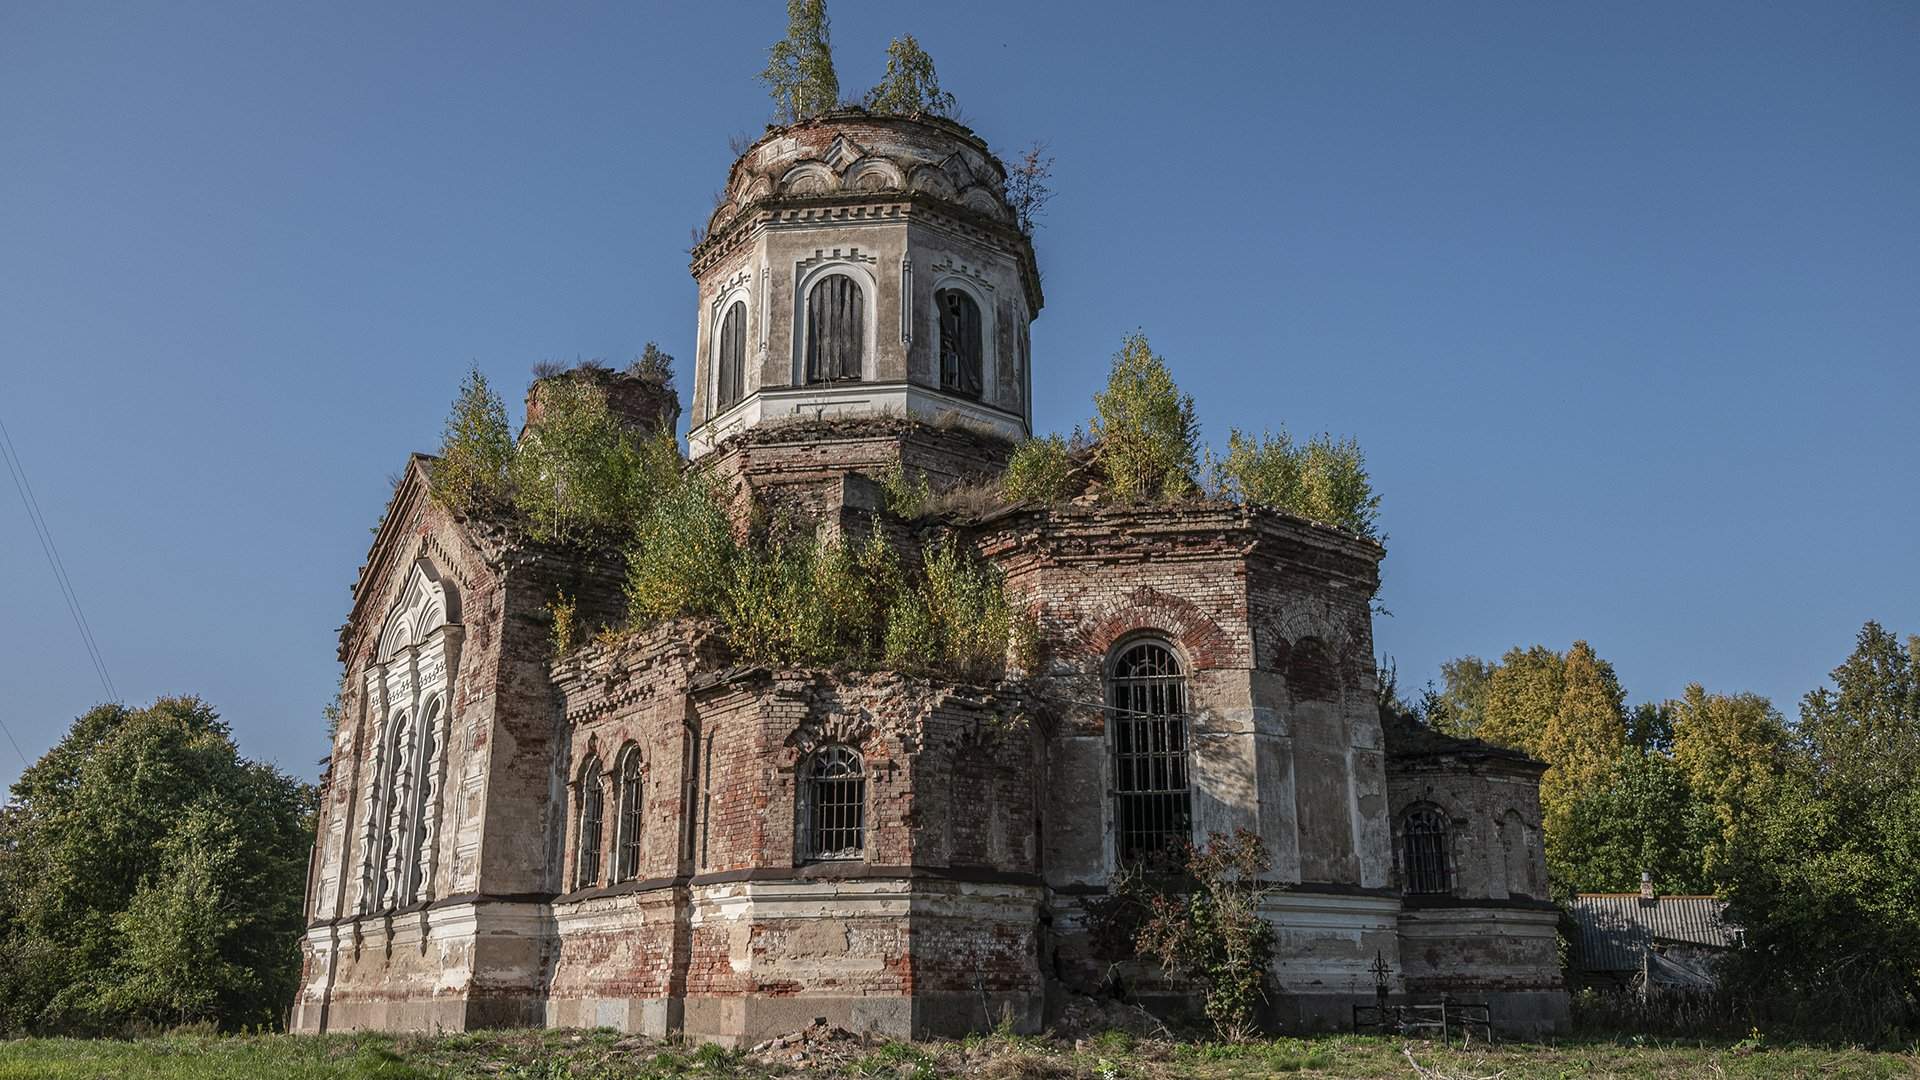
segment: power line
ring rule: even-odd
[[[104,660],[58,551],[26,476],[24,465],[4,424],[0,420],[0,456],[4,458],[43,551],[98,677],[110,700],[118,700],[119,696],[110,678]]]

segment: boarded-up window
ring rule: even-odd
[[[1403,851],[1406,893],[1411,894],[1446,894],[1452,892],[1448,852],[1448,831],[1445,816],[1437,808],[1421,807],[1410,811],[1404,820]]]
[[[1112,663],[1108,692],[1114,740],[1118,857],[1124,864],[1177,854],[1180,845],[1191,840],[1191,793],[1188,780],[1186,681],[1178,659],[1166,643],[1148,640],[1127,645]]]
[[[719,382],[718,407],[723,410],[738,402],[744,393],[744,374],[746,306],[743,301],[736,301],[729,308],[721,326],[719,340]]]
[[[864,808],[865,784],[861,760],[851,748],[836,745],[822,748],[808,760],[800,790],[801,801],[800,816],[803,833],[802,851],[808,859],[858,859],[864,855]]]
[[[864,322],[862,293],[856,282],[845,274],[834,274],[821,278],[808,293],[805,362],[806,381],[810,383],[860,379],[864,352]]]
[[[981,395],[983,359],[982,324],[981,310],[971,296],[959,289],[948,289],[935,294],[940,320],[941,389],[975,398]]]

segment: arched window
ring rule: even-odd
[[[962,289],[948,289],[937,292],[935,299],[940,321],[940,372],[942,389],[977,399],[982,391],[983,348],[981,311],[974,299]]]
[[[422,886],[430,879],[433,855],[432,833],[436,817],[433,812],[438,796],[436,766],[439,760],[438,736],[444,700],[436,696],[427,706],[419,735],[418,774],[409,822],[410,836],[405,882],[399,901],[405,905],[422,899]]]
[[[1448,828],[1445,816],[1438,808],[1424,806],[1411,809],[1405,817],[1403,833],[1403,852],[1405,879],[1405,891],[1409,894],[1446,894],[1452,892],[1448,854]]]
[[[640,865],[643,798],[643,779],[640,754],[637,747],[629,747],[621,759],[618,771],[618,819],[616,849],[618,854],[615,880],[625,881],[637,877]]]
[[[575,888],[579,889],[591,887],[599,882],[602,848],[604,796],[602,789],[602,768],[597,758],[590,758],[582,771]]]
[[[1191,839],[1191,800],[1187,756],[1187,686],[1179,659],[1165,642],[1142,639],[1122,647],[1110,666],[1108,693],[1114,739],[1118,857],[1123,864],[1135,862],[1173,851]]]
[[[728,309],[720,329],[718,345],[718,408],[723,410],[738,402],[744,393],[744,380],[746,309],[745,301],[735,301]]]
[[[403,709],[396,712],[389,721],[387,757],[388,765],[387,793],[384,829],[382,835],[378,892],[374,905],[377,910],[389,909],[408,902],[402,898],[405,878],[409,875],[407,840],[416,803],[416,730],[413,711]]]
[[[853,278],[844,274],[829,274],[815,283],[808,292],[805,355],[805,376],[808,383],[861,379],[864,350],[863,294]]]
[[[860,757],[847,746],[834,745],[821,748],[807,760],[800,789],[800,816],[803,856],[808,859],[858,859],[864,855],[864,819],[865,781]]]

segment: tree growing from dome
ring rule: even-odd
[[[838,104],[839,84],[832,60],[829,23],[824,0],[787,0],[789,27],[786,37],[772,45],[768,67],[760,75],[775,102],[777,119],[790,123],[826,112]]]
[[[922,115],[949,116],[956,105],[953,95],[940,89],[932,57],[920,47],[912,34],[890,41],[887,66],[881,81],[866,93],[864,107],[873,112],[906,116]]]

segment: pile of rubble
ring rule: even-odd
[[[807,1028],[755,1044],[748,1054],[759,1063],[785,1065],[803,1069],[840,1065],[860,1055],[866,1048],[865,1040],[846,1029],[829,1024],[825,1018],[818,1018]]]

